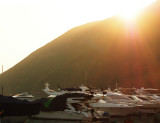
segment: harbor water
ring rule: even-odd
[[[140,116],[142,117],[137,116],[121,117],[112,117],[107,120],[95,121],[88,122],[82,121],[72,121],[56,120],[46,120],[34,119],[30,119],[30,118],[23,122],[21,122],[17,119],[12,120],[3,118],[1,118],[0,123],[160,123],[160,118],[160,117],[158,117],[159,119],[155,120],[155,115],[149,115],[144,116]],[[127,119],[131,119],[131,122],[127,122]]]
[[[119,117],[111,118],[108,120],[95,121],[89,122],[72,121],[63,121],[53,120],[55,121],[51,120],[50,121],[34,120],[29,120],[24,123],[160,123],[160,121],[158,122],[154,120],[154,116],[144,116],[140,117],[134,116],[133,117],[129,117],[132,119],[132,122],[129,122],[125,121],[129,118],[128,117]]]
[[[160,123],[160,119],[159,121],[155,121],[155,116],[153,115],[149,115],[151,116],[145,116],[137,117],[139,116],[124,117],[113,117],[108,120],[95,121],[89,122],[72,121],[54,120],[47,120],[49,121],[43,120],[31,120],[31,119],[26,121],[25,123]],[[131,118],[132,122],[129,122],[125,121],[129,118]]]

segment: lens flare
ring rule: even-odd
[[[144,7],[156,1],[157,0],[133,0],[135,1],[131,0],[133,1],[127,0],[123,0],[121,6],[120,4],[120,9],[118,11],[119,16],[123,18],[123,19],[128,21],[129,20],[134,20],[138,15]]]

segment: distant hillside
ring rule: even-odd
[[[139,17],[135,23],[130,25],[125,22],[121,19],[117,17],[110,18],[103,21],[95,22],[83,25],[72,29],[67,32],[61,36],[35,51],[16,65],[10,69],[0,76],[0,88],[3,84],[4,88],[5,94],[13,94],[20,93],[26,91],[30,93],[37,94],[43,93],[42,90],[44,87],[44,83],[48,82],[51,88],[56,89],[58,84],[63,87],[67,87],[76,86],[83,83],[88,85],[106,88],[110,86],[111,87],[115,87],[115,83],[118,83],[119,86],[126,87],[133,87],[131,86],[140,87],[142,86],[147,87],[151,87],[160,88],[160,27],[160,5],[158,1],[145,10]]]

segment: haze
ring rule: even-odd
[[[105,19],[116,14],[122,13],[126,16],[127,15],[131,15],[131,12],[133,13],[133,11],[128,11],[132,8],[136,8],[140,9],[154,1],[155,0],[140,0],[141,2],[136,1],[136,0],[128,2],[125,0],[79,0],[26,0],[0,0],[0,65],[3,65],[4,72],[5,71],[13,66],[37,49],[54,39],[61,35],[70,29],[77,26],[94,21],[97,21]]]

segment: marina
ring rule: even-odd
[[[149,90],[154,90],[155,93],[147,92],[144,88],[138,89],[134,88],[134,89],[126,89],[118,88],[114,90],[106,89],[107,90],[97,89],[95,90],[82,85],[78,88],[62,89],[57,91],[49,89],[49,83],[45,84],[45,89],[43,89],[44,94],[45,93],[49,95],[44,98],[36,98],[32,95],[26,93],[19,94],[12,96],[0,96],[0,111],[1,121],[6,122],[13,122],[30,123],[34,122],[38,123],[45,122],[47,123],[52,122],[64,122],[64,123],[69,121],[91,123],[89,122],[101,123],[105,122],[111,123],[115,122],[120,123],[125,122],[125,120],[129,120],[133,123],[145,123],[147,120],[147,123],[154,123],[156,120],[160,122],[160,109],[159,90],[155,91],[155,89],[146,89]],[[126,90],[131,94],[125,94]],[[128,91],[132,90],[132,94]],[[125,92],[121,91],[125,89]],[[134,94],[133,91],[134,90]]]
[[[1,20],[0,27],[0,65],[2,65],[2,70],[0,73],[0,123],[160,123],[160,51],[160,0],[106,0],[98,1],[86,0],[84,1],[66,0],[0,0],[0,14]]]

